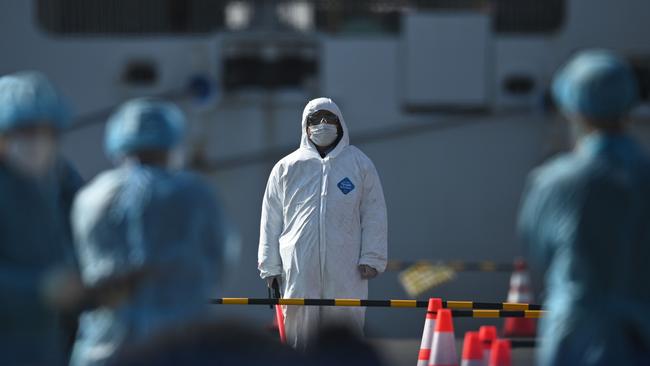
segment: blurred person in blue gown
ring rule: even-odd
[[[650,365],[650,317],[646,314],[650,306],[650,273],[650,158],[640,145],[626,133],[625,122],[629,112],[639,100],[639,89],[632,68],[618,54],[603,50],[590,50],[579,53],[558,72],[553,83],[554,98],[569,122],[576,138],[575,149],[545,164],[531,173],[520,213],[520,230],[533,263],[544,272],[548,294],[545,305],[549,314],[541,321],[542,343],[538,351],[539,365]]]
[[[102,298],[99,305],[84,312],[80,319],[79,331],[72,357],[71,365],[100,365],[110,363],[129,344],[145,342],[160,333],[189,324],[210,321],[208,298],[213,297],[228,264],[233,262],[237,254],[237,245],[214,191],[196,175],[174,167],[176,152],[181,148],[185,127],[185,117],[178,107],[168,102],[154,99],[137,99],[124,103],[108,121],[105,138],[106,155],[117,163],[116,167],[100,174],[78,194],[73,206],[72,219],[74,237],[84,284],[89,288],[101,288],[105,282],[122,283],[111,291],[97,294]]]

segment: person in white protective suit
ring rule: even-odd
[[[368,280],[385,270],[387,259],[387,215],[382,187],[376,170],[370,159],[357,148],[349,144],[348,129],[339,108],[330,98],[318,98],[307,103],[302,116],[302,134],[300,147],[277,163],[270,174],[263,200],[258,258],[260,275],[270,285],[274,279],[282,284],[284,298],[368,298]],[[287,342],[295,348],[304,349],[309,346],[311,334],[321,326],[345,325],[362,334],[365,314],[364,307],[336,307],[288,306],[284,308]]]

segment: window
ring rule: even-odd
[[[563,23],[565,12],[565,0],[392,0],[357,0],[353,1],[339,0],[315,0],[316,10],[316,23],[319,30],[335,33],[340,32],[374,32],[397,33],[400,29],[400,17],[404,12],[413,11],[484,11],[492,13],[494,30],[499,33],[547,33],[557,31]]]
[[[471,10],[488,11],[492,13],[494,31],[501,33],[547,33],[559,30],[565,18],[565,0],[236,0],[34,0],[37,5],[37,14],[39,22],[44,29],[55,34],[73,35],[80,34],[100,35],[179,34],[209,33],[224,30],[238,31],[257,28],[268,28],[306,32],[316,30],[331,33],[399,33],[401,14],[412,11],[442,11]]]
[[[224,42],[223,52],[223,86],[226,91],[233,91],[251,89],[305,89],[316,80],[318,73],[318,45],[310,40],[288,39],[272,41],[262,38],[258,39],[252,38],[247,40],[241,39],[234,39]]]
[[[409,1],[388,1],[366,0],[347,1],[345,0],[322,0],[314,2],[316,6],[315,19],[316,27],[318,30],[330,33],[397,33],[400,29],[400,14],[404,7],[408,5]]]
[[[494,28],[497,33],[517,33],[521,34],[542,33],[550,33],[558,31],[561,27],[564,21],[565,15],[565,0],[491,0],[494,14]]]
[[[68,35],[73,34],[118,34],[123,35],[154,34],[179,34],[210,33],[224,26],[223,4],[221,1],[207,0],[36,0],[38,21],[43,28],[51,33]]]

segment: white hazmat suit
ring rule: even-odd
[[[329,98],[319,98],[309,102],[303,111],[301,144],[298,149],[278,162],[271,172],[263,200],[258,259],[261,278],[279,275],[283,277],[283,297],[288,298],[368,298],[368,282],[360,276],[358,265],[365,264],[383,273],[387,262],[387,215],[383,192],[377,172],[371,160],[357,148],[350,145],[347,126],[337,105]],[[344,324],[362,334],[365,312],[364,307],[338,307],[286,306],[285,311],[285,324],[288,344],[303,350],[308,345],[311,333],[320,326]],[[307,115],[319,110],[327,110],[338,116],[344,134],[336,146],[323,159],[306,133]]]

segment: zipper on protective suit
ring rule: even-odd
[[[330,159],[328,155],[323,159],[321,159],[322,168],[321,181],[320,203],[319,218],[319,251],[320,273],[320,280],[321,284],[320,293],[321,298],[324,298],[323,287],[324,287],[323,282],[325,266],[326,243],[325,240],[325,213],[327,209],[328,180],[328,176],[330,168]]]

